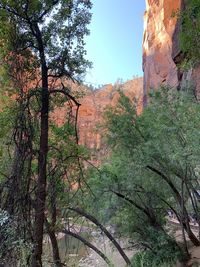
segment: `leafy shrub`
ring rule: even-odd
[[[133,266],[138,267],[158,267],[156,266],[163,267],[169,267],[173,266],[176,261],[179,260],[183,260],[184,256],[183,252],[177,245],[173,238],[157,232],[157,234],[154,230],[150,229],[149,228],[148,234],[149,240],[148,244],[150,249],[139,252],[133,257],[132,262]]]
[[[152,257],[152,254],[148,252],[139,252],[133,257],[132,262],[132,266],[137,267],[170,267],[174,266],[174,265],[176,261],[177,260],[173,259],[170,261],[166,261],[166,262],[160,259],[160,262],[157,257]],[[173,256],[172,254],[172,258],[174,258]]]
[[[2,210],[0,210],[0,262],[4,264],[4,263],[8,265],[5,266],[16,266],[18,262],[20,267],[27,266],[27,260],[29,256],[31,249],[31,244],[29,244],[22,239],[18,233],[15,221],[6,211]]]

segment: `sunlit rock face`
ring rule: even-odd
[[[119,89],[127,96],[132,100],[134,100],[137,104],[137,110],[138,114],[142,112],[143,88],[143,78],[135,78],[137,79],[130,80],[124,83],[118,83],[114,85],[110,84],[106,85],[100,89],[92,90],[84,86],[79,86],[75,84],[70,84],[72,94],[78,97],[79,94],[84,96],[77,98],[81,105],[79,109],[78,116],[77,127],[79,140],[79,144],[85,146],[90,150],[92,157],[92,163],[97,165],[103,161],[109,153],[106,145],[105,138],[105,133],[102,127],[98,127],[103,124],[104,118],[103,120],[105,109],[108,107],[112,107],[116,106],[119,99]],[[69,113],[69,104],[67,101],[63,106],[54,110],[51,114],[51,119],[56,122],[58,126],[62,126],[65,123]],[[72,116],[75,117],[75,105],[72,108]]]
[[[105,139],[105,132],[99,127],[103,122],[103,114],[106,108],[110,106],[116,106],[118,101],[119,97],[118,89],[121,89],[125,95],[129,96],[131,99],[135,98],[138,102],[138,106],[137,110],[139,114],[142,110],[143,88],[143,78],[136,78],[138,79],[131,80],[121,85],[115,85],[109,84],[98,90],[90,91],[85,95],[81,101],[81,106],[79,112],[78,124],[79,136],[79,143],[91,149],[93,155],[92,160],[94,164],[98,165],[108,154],[108,150],[106,146]]]
[[[143,59],[144,81],[144,104],[146,104],[146,97],[148,92],[150,88],[157,88],[161,84],[168,84],[172,86],[178,86],[178,78],[176,65],[173,60],[172,55],[172,41],[176,26],[177,22],[176,18],[172,16],[173,12],[178,10],[181,6],[181,0],[146,0],[146,10],[144,16],[144,26],[143,49]]]

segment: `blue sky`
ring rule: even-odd
[[[93,16],[90,26],[90,35],[86,39],[87,58],[93,62],[93,69],[90,69],[85,79],[86,82],[90,82],[95,85],[100,84],[114,83],[119,78],[125,81],[132,78],[134,75],[142,76],[142,47],[143,25],[143,16],[145,8],[145,0],[92,0],[93,4],[92,12]]]

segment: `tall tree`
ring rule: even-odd
[[[199,125],[200,107],[193,94],[192,89],[177,92],[174,88],[164,87],[159,90],[152,92],[149,106],[138,117],[133,103],[122,94],[117,105],[108,109],[106,115],[107,123],[106,128],[109,141],[112,151],[112,155],[100,169],[91,172],[88,184],[94,195],[93,202],[89,199],[85,209],[91,209],[90,213],[98,210],[98,219],[113,223],[118,231],[131,238],[146,250],[146,254],[150,253],[152,258],[149,267],[156,260],[156,266],[160,266],[160,262],[175,260],[175,250],[179,259],[183,256],[182,251],[165,226],[168,221],[166,217],[167,211],[171,210],[179,221],[183,236],[184,244],[184,251],[188,257],[186,234],[194,246],[200,246],[200,241],[193,231],[190,222],[190,215],[195,213],[198,223],[200,218],[199,195],[199,159],[200,155],[199,144]],[[161,253],[162,248],[166,253]]]
[[[27,63],[24,70],[24,74],[33,68],[36,75],[38,83],[28,85],[36,88],[35,93],[39,93],[40,103],[40,125],[38,161],[38,171],[36,187],[35,215],[33,236],[34,240],[34,250],[32,258],[32,267],[37,267],[42,266],[42,251],[43,233],[45,214],[46,186],[47,182],[47,166],[48,144],[49,114],[49,104],[51,91],[55,94],[60,92],[70,98],[69,90],[64,85],[58,89],[58,85],[61,85],[64,79],[80,80],[86,69],[90,64],[84,57],[85,53],[84,46],[84,36],[89,33],[87,26],[91,19],[91,15],[89,11],[92,3],[88,0],[36,0],[32,1],[26,0],[21,1],[3,0],[0,3],[0,21],[1,25],[0,34],[1,46],[5,52],[0,54],[6,63],[9,57],[15,60],[23,58]]]

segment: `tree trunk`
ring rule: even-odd
[[[59,253],[59,250],[57,241],[56,237],[55,232],[52,228],[51,230],[51,226],[47,220],[46,218],[45,220],[45,224],[47,231],[48,234],[50,238],[52,246],[53,258],[53,260],[55,267],[60,267],[64,266],[62,265]]]
[[[47,69],[41,32],[37,24],[34,24],[34,28],[35,34],[38,44],[40,55],[41,66],[42,78],[41,101],[41,107],[40,138],[39,154],[38,163],[38,177],[36,195],[36,199],[35,220],[33,237],[34,239],[34,251],[32,259],[32,267],[42,267],[42,253],[43,237],[43,233],[45,213],[46,187],[47,160],[48,148],[48,129],[49,125],[48,124],[49,102],[48,81],[48,69]]]
[[[45,223],[46,229],[50,238],[52,247],[53,256],[53,260],[55,267],[62,267],[62,265],[59,252],[58,244],[55,233],[55,230],[57,218],[56,201],[56,181],[55,177],[51,177],[50,180],[50,202],[50,208],[51,222],[48,222],[47,218],[45,218]]]

